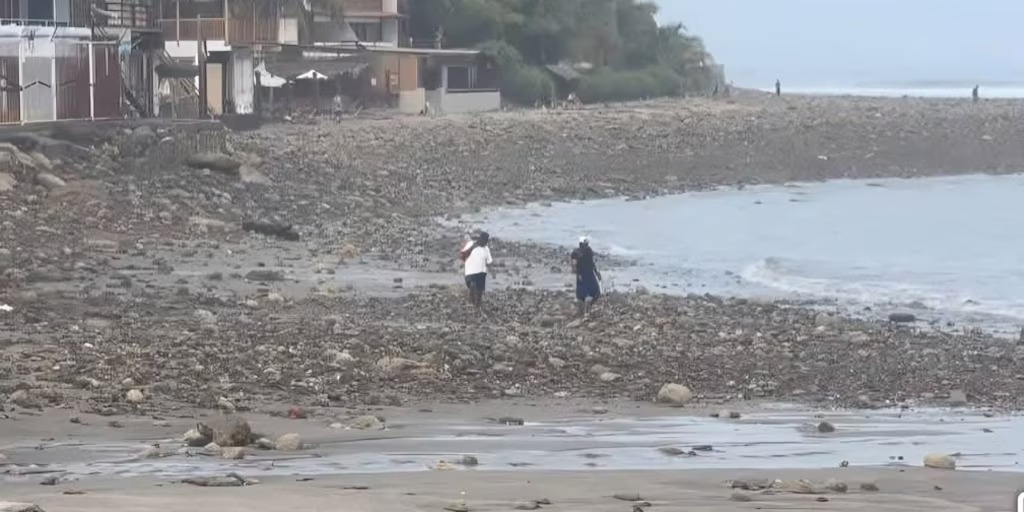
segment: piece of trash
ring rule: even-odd
[[[9,305],[5,304],[0,304],[0,311],[7,312],[11,312],[15,309]]]

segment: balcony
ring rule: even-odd
[[[398,0],[344,0],[344,12],[347,17],[366,18],[395,18],[401,16],[398,6]]]
[[[209,41],[225,41],[231,45],[245,45],[265,43],[278,43],[279,22],[277,18],[238,18],[163,19],[158,23],[166,41],[198,41],[202,39]]]

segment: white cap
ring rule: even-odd
[[[579,237],[579,243],[582,244],[589,244],[590,240],[590,237],[586,235]]]

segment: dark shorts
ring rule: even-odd
[[[596,274],[591,272],[586,274],[580,275],[577,280],[576,287],[576,296],[577,300],[582,301],[589,299],[597,300],[601,295],[601,286]]]
[[[467,275],[465,279],[467,287],[474,289],[479,289],[482,293],[486,288],[487,273],[480,273],[478,274]]]

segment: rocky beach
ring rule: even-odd
[[[455,253],[465,233],[439,221],[499,206],[625,196],[633,199],[717,187],[836,179],[1020,172],[1024,167],[1024,102],[782,96],[744,92],[729,100],[688,99],[546,111],[514,111],[467,117],[387,117],[370,114],[341,120],[299,119],[238,133],[210,125],[95,125],[2,135],[0,146],[0,304],[0,425],[37,421],[39,413],[112,418],[111,422],[221,410],[257,417],[285,414],[294,406],[315,416],[370,413],[380,406],[415,408],[434,403],[565,398],[616,402],[660,402],[697,407],[772,402],[867,409],[929,405],[977,406],[993,412],[1024,408],[1024,347],[978,332],[907,323],[846,318],[793,304],[693,294],[681,297],[645,293],[611,294],[590,320],[574,320],[564,248],[495,239],[496,275],[483,320],[467,308]]]

